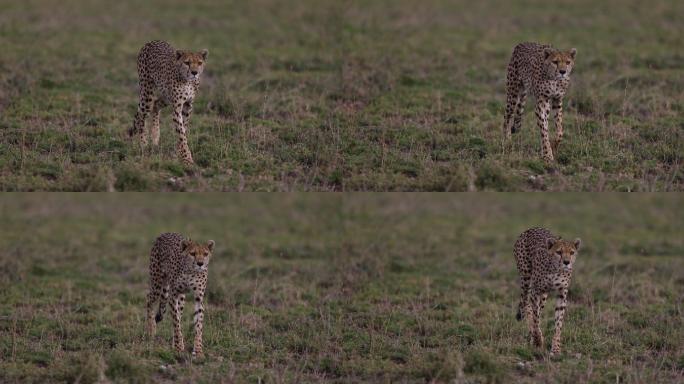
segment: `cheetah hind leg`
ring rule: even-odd
[[[149,336],[154,336],[156,333],[156,323],[154,319],[153,312],[153,307],[155,303],[159,298],[159,294],[158,290],[153,287],[148,294],[147,303],[147,332]]]
[[[139,136],[141,148],[144,148],[147,144],[147,136],[145,132],[145,122],[152,108],[153,94],[150,84],[146,81],[140,83],[140,99],[137,111],[134,117],[133,126],[128,130],[129,137]]]
[[[167,307],[169,296],[169,289],[170,289],[169,285],[164,285],[159,299],[159,305],[158,310],[155,316],[155,322],[158,323],[162,321],[165,312]]]
[[[152,144],[155,147],[159,145],[160,135],[160,114],[161,110],[168,104],[160,99],[156,99],[153,103],[152,112],[151,110],[152,118],[152,125],[150,131],[150,133]]]
[[[519,101],[519,90],[515,82],[509,79],[508,82],[506,94],[507,98],[503,127],[503,134],[506,139],[510,139],[511,135],[514,131],[514,121]]]
[[[513,124],[511,128],[511,133],[515,133],[521,130],[522,124],[522,117],[524,112],[525,102],[526,104],[527,91],[522,84],[518,86],[518,97],[515,109],[515,113],[513,117]]]
[[[520,321],[525,318],[525,309],[530,300],[529,295],[530,297],[530,276],[523,275],[520,280],[521,284],[521,295],[516,316],[516,320]]]
[[[518,306],[516,316],[516,320],[519,321],[523,320],[525,317],[525,308],[526,304],[525,300],[521,298],[521,299]]]

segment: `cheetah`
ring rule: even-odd
[[[571,281],[573,268],[581,243],[579,237],[571,242],[563,240],[544,228],[531,228],[522,233],[515,244],[514,253],[520,277],[521,289],[521,295],[516,320],[526,319],[530,335],[530,342],[537,347],[543,347],[544,343],[540,325],[540,318],[549,292],[556,291],[558,295],[555,310],[555,332],[552,340],[551,355],[559,355],[561,350],[561,333],[567,302],[568,287]]]
[[[151,250],[150,257],[150,289],[147,299],[147,323],[149,336],[153,336],[156,332],[156,324],[163,319],[170,293],[172,298],[171,306],[173,314],[174,331],[172,344],[176,351],[181,352],[185,349],[181,327],[181,319],[185,301],[185,293],[192,289],[195,302],[195,310],[193,318],[195,336],[192,354],[196,356],[203,356],[202,337],[204,313],[203,301],[207,282],[208,265],[211,258],[215,243],[212,239],[205,245],[184,238],[180,233],[164,233],[157,238]],[[159,299],[159,306],[155,316],[153,310],[154,304]]]
[[[557,149],[563,137],[563,125],[562,102],[570,83],[570,75],[573,69],[577,50],[573,48],[568,51],[560,51],[548,45],[528,42],[518,44],[514,49],[507,69],[507,100],[503,127],[505,138],[510,139],[511,134],[521,129],[523,111],[527,93],[531,92],[536,99],[536,107],[535,112],[541,133],[542,157],[547,163],[554,161],[554,153]],[[549,133],[548,120],[551,108],[555,111],[556,138],[552,145],[549,140]]]
[[[193,159],[188,144],[187,131],[189,118],[193,108],[193,101],[197,93],[201,77],[208,54],[208,50],[204,49],[199,52],[193,52],[174,49],[170,44],[164,41],[155,40],[145,44],[139,52],[137,60],[140,90],[140,100],[133,124],[128,133],[130,137],[138,135],[142,146],[147,146],[147,135],[145,131],[145,121],[150,111],[152,115],[152,125],[150,133],[153,146],[158,146],[160,133],[159,121],[161,109],[168,105],[173,107],[173,119],[179,138],[177,145],[177,152],[179,157],[184,163],[193,164]]]

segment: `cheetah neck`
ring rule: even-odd
[[[208,271],[206,270],[198,270],[191,266],[187,266],[189,267],[184,268],[183,275],[187,277],[197,278],[198,277],[202,277],[206,276]]]
[[[180,72],[182,71],[177,71],[176,74],[176,80],[177,82],[182,84],[189,83],[189,82],[185,76]]]

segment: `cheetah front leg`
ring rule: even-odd
[[[177,352],[183,352],[185,348],[184,343],[181,327],[182,314],[184,307],[185,295],[181,293],[175,293],[174,296],[173,307],[174,323],[173,346]]]
[[[552,145],[552,150],[556,153],[561,142],[563,135],[563,119],[562,98],[552,99],[552,108],[555,112],[555,116],[556,138]]]
[[[541,315],[542,317],[545,306],[545,305],[548,295],[548,293],[543,293],[541,297],[540,308],[540,317]]]
[[[550,103],[548,99],[539,96],[537,103],[535,113],[538,121],[538,125],[541,133],[542,157],[546,162],[552,162],[554,158],[549,139],[548,124],[548,118],[550,110]]]
[[[558,296],[555,311],[555,324],[554,335],[552,340],[552,344],[551,353],[552,356],[560,354],[561,350],[561,333],[563,325],[563,321],[566,308],[567,304],[567,289],[561,289]]]
[[[194,329],[194,337],[193,350],[192,354],[196,356],[203,356],[203,346],[202,342],[203,330],[203,325],[204,311],[203,302],[204,292],[196,289],[194,294],[195,300],[195,309],[193,317]]]
[[[174,121],[179,138],[177,146],[177,152],[179,157],[184,163],[189,164],[193,164],[194,162],[188,144],[186,125],[183,118],[183,103],[179,103],[174,106],[174,114],[173,121]]]
[[[189,123],[189,118],[192,113],[193,109],[193,105],[192,100],[187,100],[183,105],[182,109],[182,113],[184,124],[187,127]]]

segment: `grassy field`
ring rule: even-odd
[[[684,4],[680,1],[490,1],[404,0],[370,1],[267,0],[245,1],[83,1],[4,1],[0,19],[0,190],[572,190],[664,191],[684,189],[684,62],[680,47],[684,46]],[[136,53],[145,42],[159,37],[181,48],[210,49],[208,67],[190,126],[190,143],[198,167],[183,168],[174,156],[175,135],[168,110],[162,118],[162,146],[145,154],[125,137],[137,104]],[[552,168],[540,161],[539,135],[529,101],[523,129],[509,144],[502,141],[505,69],[512,48],[518,41],[545,41],[562,48],[577,47],[578,53],[572,88],[566,100],[566,138]]]
[[[681,382],[684,378],[684,277],[683,198],[676,195],[311,195],[194,196],[188,195],[1,195],[0,262],[0,382],[250,382],[525,382],[604,383]],[[205,335],[206,360],[191,361],[188,354],[176,355],[170,351],[171,322],[163,321],[156,341],[144,338],[143,327],[149,248],[158,233],[171,230],[183,232],[198,240],[215,239],[218,247],[210,268]],[[584,246],[577,262],[564,334],[564,353],[558,361],[526,345],[525,326],[514,319],[519,290],[511,247],[519,233],[532,226],[545,225],[567,238],[582,237]],[[553,324],[551,305],[543,323],[547,335]],[[186,309],[184,332],[189,328],[191,311]]]

